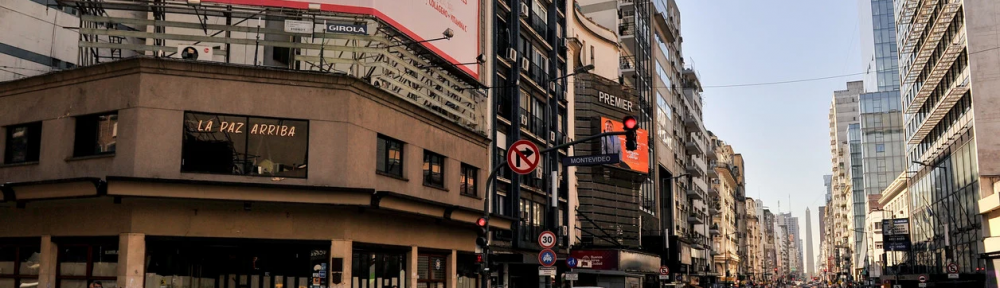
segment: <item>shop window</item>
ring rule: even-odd
[[[329,243],[297,241],[268,241],[244,239],[225,239],[148,237],[146,248],[146,271],[145,288],[319,288],[328,286],[331,277],[341,275],[328,272],[342,271],[343,266],[332,268],[329,263]],[[343,278],[336,283],[343,283]]]
[[[403,177],[403,142],[381,135],[379,135],[377,141],[377,172],[398,177]]]
[[[353,252],[352,263],[352,288],[393,288],[408,287],[407,283],[408,281],[405,267],[407,262],[405,252],[401,251],[397,252],[387,252],[380,248],[378,252],[369,250],[357,249]]]
[[[61,244],[58,251],[57,288],[88,288],[92,284],[96,284],[103,288],[116,288],[118,257],[118,249],[117,244]]]
[[[113,154],[116,150],[118,112],[111,112],[109,113],[80,116],[76,118],[74,149],[74,157],[90,156],[108,154]]]
[[[34,245],[0,245],[0,287],[36,287],[38,283],[38,276],[40,260],[40,250],[38,244]]]
[[[41,133],[42,122],[35,122],[26,124],[10,126],[6,127],[6,144],[4,152],[4,164],[9,164],[35,162],[39,161]]]
[[[443,173],[445,157],[439,154],[425,150],[424,153],[423,174],[424,178],[424,184],[430,186],[441,188],[444,188]]]
[[[446,268],[447,260],[446,256],[440,255],[418,255],[418,279],[417,288],[444,288],[446,285]]]
[[[462,195],[473,196],[473,197],[477,196],[477,184],[479,169],[470,165],[462,163],[460,191]]]
[[[186,112],[184,121],[185,129],[182,151],[181,171],[186,172],[300,178],[307,178],[308,121],[231,115]]]

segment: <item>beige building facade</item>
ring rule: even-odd
[[[0,143],[6,151],[27,151],[31,161],[5,161],[0,168],[2,188],[0,244],[32,259],[15,276],[17,284],[59,288],[81,288],[100,280],[105,287],[159,287],[190,288],[261,287],[475,287],[475,232],[473,223],[482,216],[484,188],[480,183],[488,169],[488,138],[357,79],[349,77],[172,60],[137,58],[44,75],[0,84],[0,105],[8,110],[0,118],[4,134],[38,135],[25,141]],[[510,220],[492,219],[495,229],[510,229]]]

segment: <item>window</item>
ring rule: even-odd
[[[446,285],[446,264],[446,257],[442,255],[419,255],[417,264],[418,272],[418,278],[417,288],[444,288]]]
[[[0,245],[0,287],[33,287],[37,285],[40,259],[40,250],[38,244],[23,244],[19,245]],[[34,241],[40,241],[35,238]]]
[[[885,150],[885,145],[883,144],[876,144],[876,152],[884,152]]]
[[[377,172],[398,177],[403,177],[403,143],[397,140],[381,135],[379,135],[377,141]]]
[[[424,161],[423,168],[424,184],[430,186],[441,188],[444,188],[443,174],[444,162],[444,156],[425,150],[424,153]]]
[[[113,154],[116,149],[117,126],[118,120],[117,112],[82,116],[76,118],[74,154],[75,157],[89,156],[107,154]]]
[[[463,163],[461,169],[461,179],[460,192],[462,195],[475,196],[477,195],[477,182],[479,169],[475,167]]]
[[[61,244],[58,251],[57,288],[86,288],[90,283],[100,282],[103,288],[116,288],[118,256],[118,249],[117,244]]]
[[[39,159],[41,132],[41,122],[37,122],[27,124],[8,126],[6,129],[6,145],[4,153],[4,163],[8,164],[32,162],[37,162]]]
[[[308,121],[231,115],[185,112],[184,121],[185,128],[182,149],[181,171],[186,172],[260,176],[307,178]]]

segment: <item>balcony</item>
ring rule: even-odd
[[[529,24],[534,31],[544,40],[548,40],[548,25],[543,17],[548,17],[546,16],[541,16],[536,14],[532,12],[529,18]]]
[[[636,32],[634,12],[630,13],[625,13],[629,11],[623,11],[622,21],[620,25],[618,30],[620,37],[624,38],[629,37],[634,37]]]
[[[912,114],[918,112],[924,103],[937,87],[943,78],[951,68],[955,61],[964,49],[966,47],[965,42],[965,33],[959,33],[948,47],[942,53],[937,63],[933,66],[917,92],[913,98],[905,108],[906,113]]]
[[[913,11],[903,11],[904,15],[909,12],[910,17],[916,17],[915,19],[909,28],[909,31],[905,34],[900,51],[907,52],[914,48],[921,37],[925,28],[933,15],[934,9],[937,5],[938,0],[925,0],[920,3],[905,3],[909,7],[913,7]]]
[[[699,143],[700,139],[696,138],[697,137],[691,136],[685,143],[685,151],[686,151],[688,155],[703,155],[705,154],[703,148],[701,147],[701,143]]]
[[[688,129],[699,129],[700,127],[698,120],[692,115],[686,115],[684,118],[684,127]]]
[[[704,175],[704,171],[699,167],[696,165],[692,163],[687,163],[689,164],[685,165],[686,171],[688,173],[695,177],[699,177]]]
[[[634,57],[630,56],[621,56],[620,59],[620,69],[623,73],[630,72],[634,72],[635,70],[635,61]]]
[[[686,194],[690,199],[699,200],[704,199],[703,192],[700,188],[696,187],[691,187],[686,189]]]
[[[538,65],[538,63],[531,63],[529,66],[528,74],[531,80],[544,89],[549,89],[548,80],[548,73],[544,70],[542,66]]]
[[[970,68],[966,67],[963,73],[959,74],[962,80],[950,88],[936,104],[927,116],[920,124],[918,128],[908,140],[908,144],[914,145],[919,144],[962,97],[966,93],[970,90],[970,80],[969,75]]]
[[[916,56],[907,71],[902,83],[902,87],[908,87],[906,90],[912,89],[914,83],[920,75],[935,50],[942,39],[954,17],[961,6],[959,3],[950,3],[943,6],[940,14],[928,34],[924,39],[922,44],[916,52]],[[919,39],[923,28],[929,20],[930,16],[918,15],[918,20],[923,20],[923,24],[914,23],[913,28],[920,28],[920,32],[913,34],[909,34],[907,41],[915,37]],[[924,1],[927,2],[937,2],[936,0]],[[915,41],[912,43],[917,43],[921,41]],[[909,50],[900,50],[903,51],[911,51]]]
[[[535,136],[542,141],[545,141],[544,135],[544,124],[543,119],[532,114],[522,108],[520,109],[521,127],[531,133]]]
[[[713,224],[710,228],[709,230],[710,234],[714,236],[718,236],[720,233],[719,229],[717,224]]]
[[[718,175],[716,169],[716,165],[717,164],[713,163],[709,165],[708,169],[706,169],[706,173],[707,177],[712,178],[718,178]],[[708,153],[711,154],[715,154],[713,153]]]
[[[689,214],[688,221],[695,224],[704,224],[705,222],[704,223],[705,214],[702,212],[695,211],[691,211]]]
[[[714,197],[719,197],[720,195],[718,190],[713,186],[712,186],[708,188],[708,192],[709,196]]]

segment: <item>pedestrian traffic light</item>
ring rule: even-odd
[[[637,137],[636,132],[638,124],[636,119],[631,116],[626,116],[623,120],[623,126],[626,133],[626,150],[630,151],[634,151],[638,149],[637,144]]]
[[[485,218],[479,218],[476,222],[478,236],[476,240],[476,244],[485,251],[488,247],[487,228],[488,224],[488,220]]]

